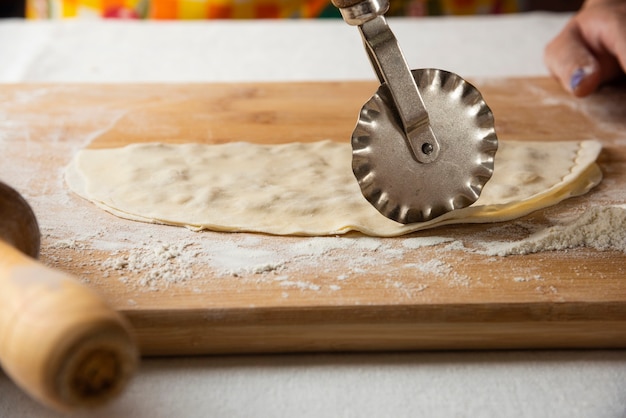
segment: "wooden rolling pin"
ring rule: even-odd
[[[100,405],[120,393],[135,370],[138,362],[138,350],[128,324],[118,313],[111,309],[93,292],[80,284],[69,275],[47,267],[35,260],[39,253],[40,234],[36,219],[29,205],[15,190],[0,182],[0,365],[15,383],[34,398],[47,405],[63,410]]]

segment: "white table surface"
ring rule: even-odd
[[[144,359],[139,373],[121,397],[99,410],[71,415],[90,417],[516,417],[626,417],[626,350],[591,351],[532,351],[291,355],[158,359]],[[90,21],[40,22],[0,21],[0,82],[145,82],[334,80],[374,79],[357,31],[341,21],[171,22],[102,22]],[[457,18],[390,19],[390,24],[400,42],[411,67],[439,67],[470,77],[521,76],[547,75],[542,59],[544,45],[563,26],[569,15],[531,14],[514,16]],[[0,417],[55,417],[62,416],[31,401],[0,371]]]

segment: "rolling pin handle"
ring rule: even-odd
[[[45,266],[0,239],[0,363],[5,372],[29,395],[42,403],[60,410],[67,410],[97,406],[104,403],[119,394],[133,374],[138,362],[138,351],[129,326],[121,315],[109,307],[93,292],[68,275]]]

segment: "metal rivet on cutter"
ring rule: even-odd
[[[352,136],[353,158],[353,170],[365,198],[386,217],[402,223],[424,222],[453,210],[468,206],[477,200],[484,185],[491,177],[498,144],[491,111],[476,88],[456,74],[436,69],[410,70],[396,39],[383,16],[389,5],[388,0],[333,0],[333,4],[339,8],[345,21],[349,24],[358,26],[368,55],[381,84],[377,92],[363,107],[355,130]]]

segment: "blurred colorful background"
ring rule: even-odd
[[[330,0],[2,0],[0,4],[0,17],[24,17],[32,19],[81,18],[169,19],[212,19],[293,18],[331,18],[340,17],[338,11],[330,4]],[[392,0],[388,16],[420,16],[512,13],[536,10],[561,11],[573,11],[580,7],[583,0],[399,0]]]

